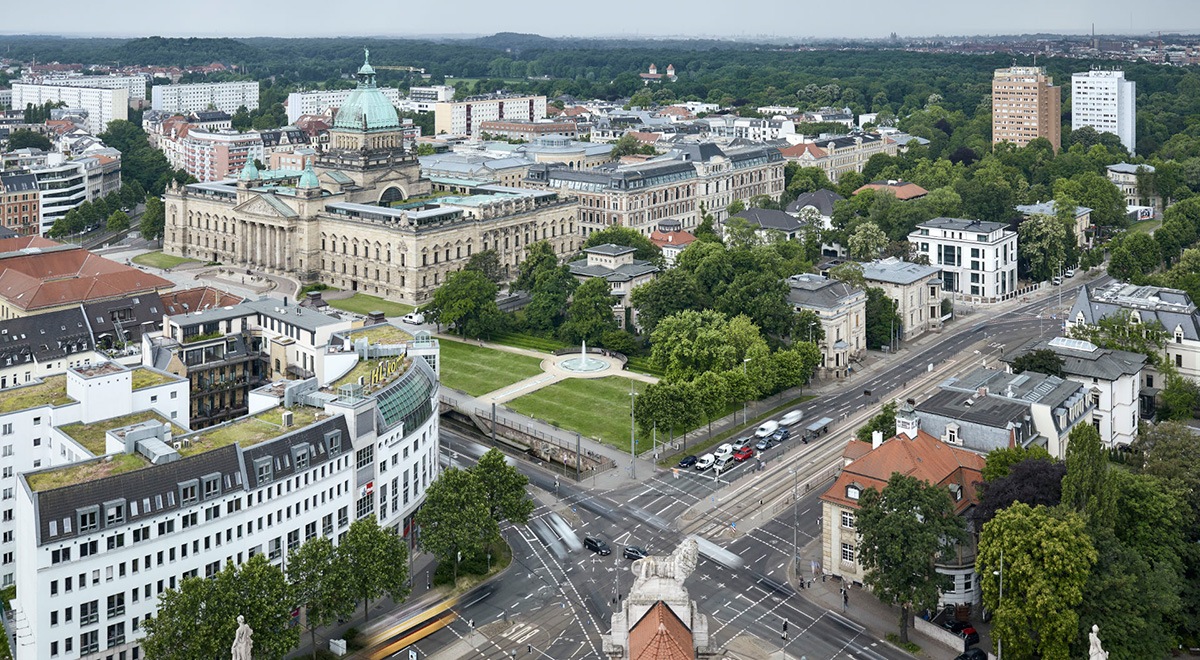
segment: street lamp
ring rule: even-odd
[[[793,512],[794,516],[793,531],[793,563],[797,565],[797,573],[799,572],[798,563],[798,470],[795,468],[788,468],[793,477]]]
[[[630,473],[631,479],[636,479],[636,470],[635,463],[636,459],[635,446],[635,430],[634,403],[637,393],[633,388],[633,384],[631,380],[631,393],[630,391],[631,401],[630,415],[631,423],[630,450],[631,461],[630,468]]]
[[[1003,593],[1003,552],[1001,549],[1000,558],[1000,566],[998,571],[993,571],[993,575],[998,576],[999,578],[999,599],[997,609],[997,614],[1002,605]],[[1002,660],[1002,640],[997,636],[997,654],[998,660]]]
[[[743,424],[748,424],[747,412],[746,411],[747,402],[744,398],[743,405]],[[743,372],[744,378],[746,375],[746,365],[750,360],[749,356],[743,359]]]

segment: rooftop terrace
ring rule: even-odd
[[[390,323],[384,323],[350,331],[348,334],[352,341],[366,337],[370,344],[398,344],[408,342],[414,338],[411,334]]]
[[[136,368],[132,374],[132,389],[136,391],[142,389],[156,386],[176,381],[178,378],[146,368]]]
[[[66,394],[66,379],[64,375],[45,377],[41,383],[33,384],[4,390],[0,397],[0,414],[4,414],[35,407],[47,405],[56,406],[63,405],[75,401]]]
[[[107,431],[124,427],[148,421],[157,421],[171,424],[173,435],[179,435],[185,433],[184,429],[172,423],[155,411],[143,411],[88,424],[80,423],[69,424],[57,427],[62,432],[70,437],[97,457],[106,454],[106,435]]]
[[[178,451],[184,457],[195,455],[231,444],[237,443],[243,449],[274,438],[287,432],[307,426],[318,420],[323,411],[305,406],[295,406],[291,408],[276,407],[253,416],[244,417],[229,423],[199,432],[189,437],[190,443]],[[282,424],[282,414],[285,410],[293,412],[293,424],[285,429]]]
[[[364,379],[363,394],[367,394],[390,382],[400,375],[406,372],[411,364],[411,359],[397,357],[387,357],[370,360],[360,360],[357,365],[344,376],[329,386],[335,391],[345,385],[357,384],[360,377]],[[377,382],[373,383],[373,375],[377,378]]]

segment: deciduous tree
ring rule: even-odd
[[[1053,459],[1044,448],[1036,446],[1024,447],[1019,446],[1011,448],[1006,447],[993,450],[987,454],[985,466],[981,474],[986,482],[991,482],[1009,475],[1010,468],[1014,465],[1029,459],[1043,459],[1049,461]]]
[[[457,568],[460,555],[474,555],[482,552],[488,543],[499,536],[499,528],[495,519],[491,516],[479,482],[468,472],[451,467],[442,471],[427,490],[425,502],[417,512],[417,522],[421,530],[420,541],[421,547],[443,563],[454,562],[454,578],[457,582]]]
[[[1044,458],[1030,458],[1011,465],[1003,476],[984,482],[979,503],[972,511],[972,518],[979,527],[994,518],[997,512],[1019,501],[1031,506],[1057,506],[1062,500],[1062,480],[1066,472],[1066,464],[1051,460],[1047,454]]]
[[[580,342],[584,340],[597,344],[604,333],[616,329],[618,325],[613,313],[614,298],[610,292],[610,285],[605,278],[597,277],[585,281],[576,288],[566,312],[564,323],[560,326],[560,334],[567,342]]]
[[[146,198],[144,211],[139,223],[139,231],[143,239],[152,240],[162,239],[165,226],[165,220],[163,204],[160,197],[151,196]]]
[[[472,270],[460,270],[449,275],[446,280],[434,293],[432,302],[423,310],[438,323],[450,326],[459,334],[465,336],[481,337],[495,330],[500,314],[495,301],[498,286],[480,272]]]
[[[1052,349],[1045,348],[1028,352],[1014,359],[1011,364],[1012,372],[1019,374],[1028,371],[1065,378],[1063,370],[1064,360]]]
[[[337,547],[339,558],[347,566],[351,590],[363,604],[365,621],[370,619],[369,602],[386,595],[399,604],[409,593],[408,546],[393,530],[381,528],[373,514],[352,523],[346,535]]]
[[[286,564],[288,577],[295,600],[305,611],[312,649],[312,658],[317,658],[316,628],[327,625],[340,618],[352,615],[356,605],[349,566],[327,537],[320,536],[310,539],[289,553]]]
[[[505,273],[505,268],[501,265],[498,254],[494,249],[489,249],[476,252],[472,254],[464,268],[468,270],[474,270],[480,272],[491,281],[498,284],[503,280]]]
[[[494,448],[487,451],[469,472],[478,482],[481,494],[489,509],[489,515],[498,522],[505,521],[515,524],[525,524],[535,505],[526,490],[528,479],[509,463],[503,453]]]

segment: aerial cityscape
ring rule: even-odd
[[[926,0],[908,8],[867,0],[842,19],[772,0],[754,8],[768,21],[730,21],[729,7],[632,7],[580,8],[569,18],[544,5],[330,6],[304,0],[282,7],[227,2],[131,10],[122,3],[66,1],[59,21],[30,7],[9,8],[0,38],[0,660],[425,659],[677,660],[1144,659],[1200,656],[1200,10],[1181,0],[1012,3],[1002,8]]]

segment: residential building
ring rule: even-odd
[[[1092,228],[1090,214],[1093,210],[1086,207],[1076,206],[1074,214],[1074,221],[1072,227],[1073,234],[1076,240],[1077,247],[1084,249],[1089,248],[1092,242],[1089,232]],[[1057,209],[1055,200],[1028,205],[1019,205],[1014,208],[1027,220],[1033,216],[1048,216],[1052,218],[1057,218]],[[1060,264],[1060,271],[1066,268],[1070,264]]]
[[[16,539],[16,581],[20,586],[14,606],[23,643],[16,646],[20,660],[94,655],[141,656],[142,623],[155,614],[159,596],[189,577],[214,575],[228,562],[239,564],[260,553],[281,568],[287,554],[318,535],[339,543],[353,521],[375,514],[380,525],[412,539],[412,519],[438,472],[437,342],[423,337],[377,359],[383,378],[365,386],[349,383],[321,391],[312,380],[274,383],[251,393],[260,409],[250,416],[196,432],[174,426],[165,417],[119,418],[91,425],[87,433],[92,451],[75,450],[72,462],[18,475],[14,519],[29,532]],[[98,403],[92,389],[81,406]]]
[[[1142,190],[1139,184],[1138,177],[1139,171],[1146,175],[1152,175],[1156,172],[1154,166],[1147,164],[1118,163],[1107,167],[1107,176],[1121,191],[1125,198],[1126,206],[1146,205],[1162,211],[1162,199],[1149,185],[1147,190]]]
[[[578,125],[574,122],[528,121],[520,120],[501,120],[497,121],[483,121],[479,123],[479,131],[481,136],[485,134],[492,139],[502,139],[530,141],[543,136],[559,135],[569,138],[575,138],[578,133]]]
[[[822,378],[838,378],[849,377],[853,370],[852,363],[860,360],[866,351],[866,326],[865,315],[867,298],[865,291],[843,282],[814,274],[807,273],[790,276],[786,282],[789,286],[788,301],[796,312],[807,310],[816,313],[825,336],[817,343],[821,353],[821,364],[818,376]],[[807,339],[804,329],[798,329],[796,339]]]
[[[884,191],[889,192],[900,201],[907,201],[923,197],[928,194],[928,191],[917,184],[900,180],[883,180],[879,181],[873,181],[866,184],[855,190],[853,194],[856,195],[866,190]]]
[[[753,228],[759,240],[765,243],[777,240],[797,240],[803,238],[804,231],[808,225],[805,221],[782,211],[771,209],[751,208],[738,213],[721,224],[727,239],[730,225],[736,218],[744,221],[748,227]]]
[[[781,150],[785,159],[796,162],[805,167],[820,167],[832,183],[837,183],[840,177],[849,172],[861,173],[870,157],[878,153],[895,156],[898,152],[900,145],[894,140],[874,133],[856,132],[848,135],[824,137],[811,141],[799,142]]]
[[[831,229],[834,209],[837,202],[846,199],[837,193],[826,189],[821,189],[807,193],[803,193],[787,206],[786,212],[802,219],[807,219],[806,216],[812,216],[820,221],[821,229]]]
[[[992,144],[1007,142],[1019,147],[1025,146],[1035,139],[1046,138],[1057,152],[1061,147],[1061,88],[1054,85],[1051,77],[1047,75],[1044,67],[1015,67],[998,69],[994,73],[992,85]]]
[[[129,100],[146,100],[147,77],[142,75],[110,75],[106,76],[90,75],[60,75],[25,77],[19,82],[44,85],[97,88],[104,89],[125,89]]]
[[[799,108],[795,106],[765,106],[757,108],[757,112],[764,116],[774,116],[778,115],[785,116],[793,115],[799,113]]]
[[[38,105],[61,102],[72,108],[82,108],[87,110],[85,127],[92,135],[98,135],[106,129],[109,122],[119,119],[125,121],[128,117],[128,91],[124,88],[109,89],[94,87],[78,87],[58,85],[40,85],[24,83],[13,83],[12,87],[14,107],[23,108],[28,104]]]
[[[1142,397],[1141,376],[1147,362],[1145,355],[1124,351],[1100,348],[1087,341],[1062,337],[1057,337],[1047,340],[1034,339],[1001,358],[1010,366],[1014,360],[1033,351],[1050,350],[1062,360],[1064,373],[1072,380],[1083,383],[1094,407],[1091,422],[1108,448],[1128,448],[1137,437]],[[1153,411],[1153,396],[1149,395],[1149,409]]]
[[[982,483],[983,456],[948,445],[924,430],[910,408],[906,406],[896,413],[897,432],[893,438],[884,441],[879,431],[872,444],[851,439],[844,452],[844,464],[833,484],[821,495],[822,517],[822,559],[825,572],[847,583],[864,585],[865,570],[861,564],[860,539],[857,529],[857,514],[863,493],[868,489],[883,490],[893,474],[898,473],[913,477],[929,485],[945,489],[950,495],[955,515],[965,517],[979,501],[978,485]],[[938,607],[963,605],[976,606],[981,602],[981,591],[974,568],[976,550],[974,534],[969,534],[967,541],[956,545],[953,551],[938,557],[934,566],[937,572],[950,578],[951,588],[939,594]]]
[[[408,91],[407,104],[411,105],[416,112],[434,112],[438,103],[454,101],[455,87],[444,85],[436,85],[434,86],[411,86]]]
[[[269,161],[269,156],[275,153],[288,153],[298,148],[310,149],[312,144],[308,135],[302,130],[293,126],[286,126],[281,128],[265,130],[257,132],[262,143],[264,152],[264,163]],[[303,170],[303,166],[294,169]],[[230,172],[235,175],[238,172]]]
[[[113,261],[85,250],[75,245],[62,244],[35,235],[0,240],[0,320],[35,315],[72,307],[89,302],[116,299],[168,290],[174,286],[172,282],[137,268]]]
[[[634,259],[635,248],[610,244],[603,244],[584,249],[585,259],[569,262],[570,273],[582,282],[594,278],[605,278],[610,286],[610,292],[616,300],[613,306],[613,313],[620,327],[631,330],[637,325],[636,310],[631,306],[630,295],[633,289],[654,279],[659,269],[648,261]]]
[[[795,124],[792,120],[780,117],[774,118],[751,118],[732,115],[715,115],[698,120],[693,123],[703,127],[709,137],[738,139],[760,142],[793,139],[797,136]]]
[[[963,294],[983,303],[998,302],[1014,295],[1017,288],[1017,233],[1003,223],[949,218],[936,218],[919,224],[916,230],[909,234],[908,239],[918,254],[926,255],[931,265],[941,267],[944,292]]]
[[[1074,326],[1095,326],[1105,317],[1123,317],[1136,324],[1159,325],[1166,335],[1162,358],[1174,366],[1179,374],[1194,381],[1200,380],[1200,313],[1188,293],[1182,290],[1151,286],[1142,286],[1116,281],[1097,287],[1085,285],[1081,287],[1065,323],[1068,334]],[[1166,385],[1164,375],[1148,362],[1142,373],[1142,415],[1150,415],[1153,411],[1153,400]]]
[[[201,182],[218,181],[238,174],[248,162],[252,164],[256,159],[260,162],[266,158],[262,137],[256,131],[240,132],[231,130],[211,131],[193,129],[180,141],[179,160],[177,166],[186,171]]]
[[[13,93],[11,88],[7,89],[0,89],[0,109],[5,109],[12,108]]]
[[[152,88],[152,109],[173,113],[185,113],[212,110],[217,110],[232,114],[243,106],[248,110],[256,110],[259,106],[259,81],[238,81],[232,82],[161,85]]]
[[[478,137],[481,131],[481,123],[489,121],[538,121],[546,118],[546,96],[487,95],[472,97],[459,101],[438,102],[435,107],[435,134]]]
[[[892,257],[862,264],[864,278],[868,286],[874,286],[882,289],[888,297],[896,302],[896,312],[900,319],[900,326],[894,330],[897,339],[907,341],[923,335],[926,331],[939,331],[942,326],[942,282],[940,269],[934,266],[912,263]]]
[[[16,172],[0,172],[0,226],[11,230],[22,237],[41,233],[41,195],[36,178],[32,173]]]
[[[1071,100],[1072,131],[1088,126],[1099,132],[1115,134],[1130,154],[1136,153],[1136,82],[1126,79],[1122,70],[1093,70],[1072,74]]]
[[[560,190],[579,198],[579,223],[584,236],[611,226],[629,227],[648,236],[662,219],[679,220],[683,229],[692,229],[699,225],[702,207],[720,223],[728,216],[727,207],[736,199],[746,204],[756,195],[764,195],[777,200],[783,191],[783,160],[777,148],[756,146],[721,148],[712,142],[680,146],[663,156],[632,165],[608,164],[582,171],[560,166],[536,164],[530,168],[527,182],[532,185]]]
[[[799,117],[800,122],[805,123],[838,123],[843,124],[847,129],[852,128],[855,124],[855,120],[853,112],[847,107],[840,108],[824,107],[816,111],[804,112]]]
[[[667,268],[673,267],[678,257],[696,238],[694,234],[682,230],[682,223],[676,220],[664,220],[658,224],[657,228],[650,234],[650,240],[662,250],[664,263]]]
[[[340,90],[319,90],[289,93],[285,104],[287,113],[288,124],[294,124],[302,115],[330,115],[346,101],[354,89],[342,89]],[[401,102],[401,95],[399,89],[383,87],[377,90],[394,106],[399,106]]]
[[[1057,459],[1064,459],[1069,433],[1076,425],[1090,423],[1096,406],[1083,383],[1029,371],[1018,375],[981,366],[960,377],[952,377],[941,383],[939,391],[916,406],[921,428],[945,442],[983,454],[1002,448],[1040,446]]]
[[[471,155],[480,154],[497,159],[518,158],[530,161],[534,163],[561,164],[573,169],[589,169],[612,161],[610,145],[581,141],[562,135],[546,135],[535,137],[526,144],[514,144],[492,141],[469,145],[459,145],[454,148],[454,153]]]

